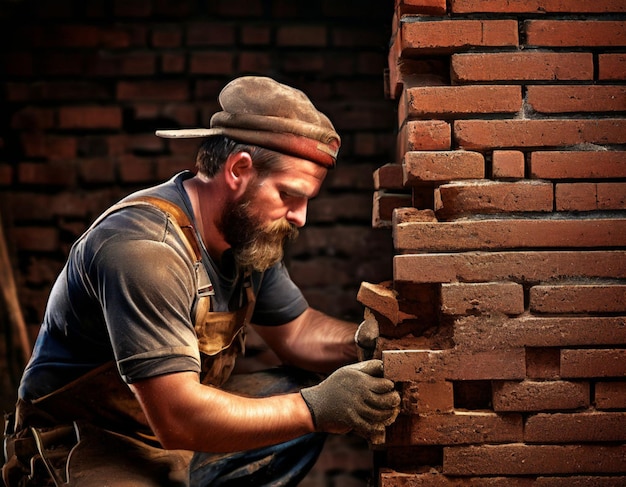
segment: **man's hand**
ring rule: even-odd
[[[359,326],[355,335],[355,339],[359,361],[369,360],[373,359],[379,335],[379,328],[378,323],[373,314],[366,310],[365,319]]]
[[[371,360],[342,367],[338,369],[320,384],[302,390],[301,394],[310,409],[317,431],[333,433],[345,433],[352,431],[365,438],[370,439],[384,434],[385,427],[393,423],[399,413],[400,396],[394,389],[394,383],[390,380],[383,378],[383,365],[381,360]]]

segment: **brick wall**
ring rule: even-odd
[[[394,158],[394,103],[384,97],[384,72],[393,7],[389,1],[368,0],[356,2],[267,0],[15,0],[0,2],[2,105],[0,112],[0,210],[16,277],[21,307],[33,337],[38,329],[50,287],[75,239],[102,210],[131,191],[162,181],[180,170],[192,168],[198,141],[161,140],[153,135],[156,128],[203,126],[217,107],[217,95],[224,84],[237,75],[256,73],[270,76],[304,90],[333,121],[344,140],[337,167],[327,179],[322,193],[310,205],[307,226],[288,255],[291,274],[312,305],[335,316],[358,320],[364,311],[356,299],[359,282],[390,279],[392,244],[388,231],[371,227],[373,170]],[[308,485],[363,485],[369,473],[371,454],[357,441],[342,443],[334,439],[320,462],[320,468],[307,479]],[[7,376],[5,358],[20,359],[4,348],[6,327],[0,320],[0,395],[3,410],[13,406],[15,376]]]
[[[399,383],[403,398],[402,413],[379,449],[379,485],[384,487],[451,486],[626,486],[626,77],[626,3],[619,0],[571,1],[495,0],[396,0],[389,58],[388,95],[398,106],[396,163],[381,166],[375,173],[374,225],[391,230],[395,249],[392,281],[361,286],[358,299],[378,318],[384,339],[380,345],[387,375]]]

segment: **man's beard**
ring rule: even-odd
[[[261,222],[259,216],[253,213],[252,209],[255,190],[245,192],[240,201],[228,203],[219,222],[219,229],[223,234],[227,243],[231,245],[231,249],[235,260],[238,265],[245,268],[249,267],[256,271],[262,272],[283,259],[284,252],[284,246],[287,241],[295,239],[298,235],[298,230],[296,226],[288,222],[285,218],[265,224]]]

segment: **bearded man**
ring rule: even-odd
[[[318,111],[302,92],[262,76],[233,79],[220,93],[221,110],[211,118],[210,128],[157,131],[160,137],[203,137],[196,161],[197,173],[184,171],[163,184],[130,195],[101,215],[72,247],[67,262],[53,288],[32,357],[23,374],[15,417],[6,423],[3,479],[8,487],[29,485],[112,486],[296,485],[316,461],[326,434],[354,432],[367,438],[380,434],[396,417],[400,399],[392,382],[383,377],[381,360],[356,361],[370,355],[377,336],[370,325],[359,327],[312,309],[289,276],[282,261],[284,244],[305,224],[308,200],[317,195],[328,170],[334,166],[341,141],[327,117]],[[231,375],[237,356],[244,351],[246,329],[253,327],[284,365],[249,376]]]

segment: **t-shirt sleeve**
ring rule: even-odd
[[[114,241],[103,247],[93,262],[90,273],[103,309],[104,317],[119,370],[125,381],[131,383],[141,379],[174,372],[191,371],[200,372],[200,363],[197,341],[189,313],[195,294],[195,283],[187,261],[173,248],[164,242],[145,239]]]
[[[279,262],[264,273],[256,297],[256,304],[252,320],[256,325],[266,326],[281,325],[293,320],[302,314],[307,308],[308,304],[301,291],[292,280],[283,262]]]

